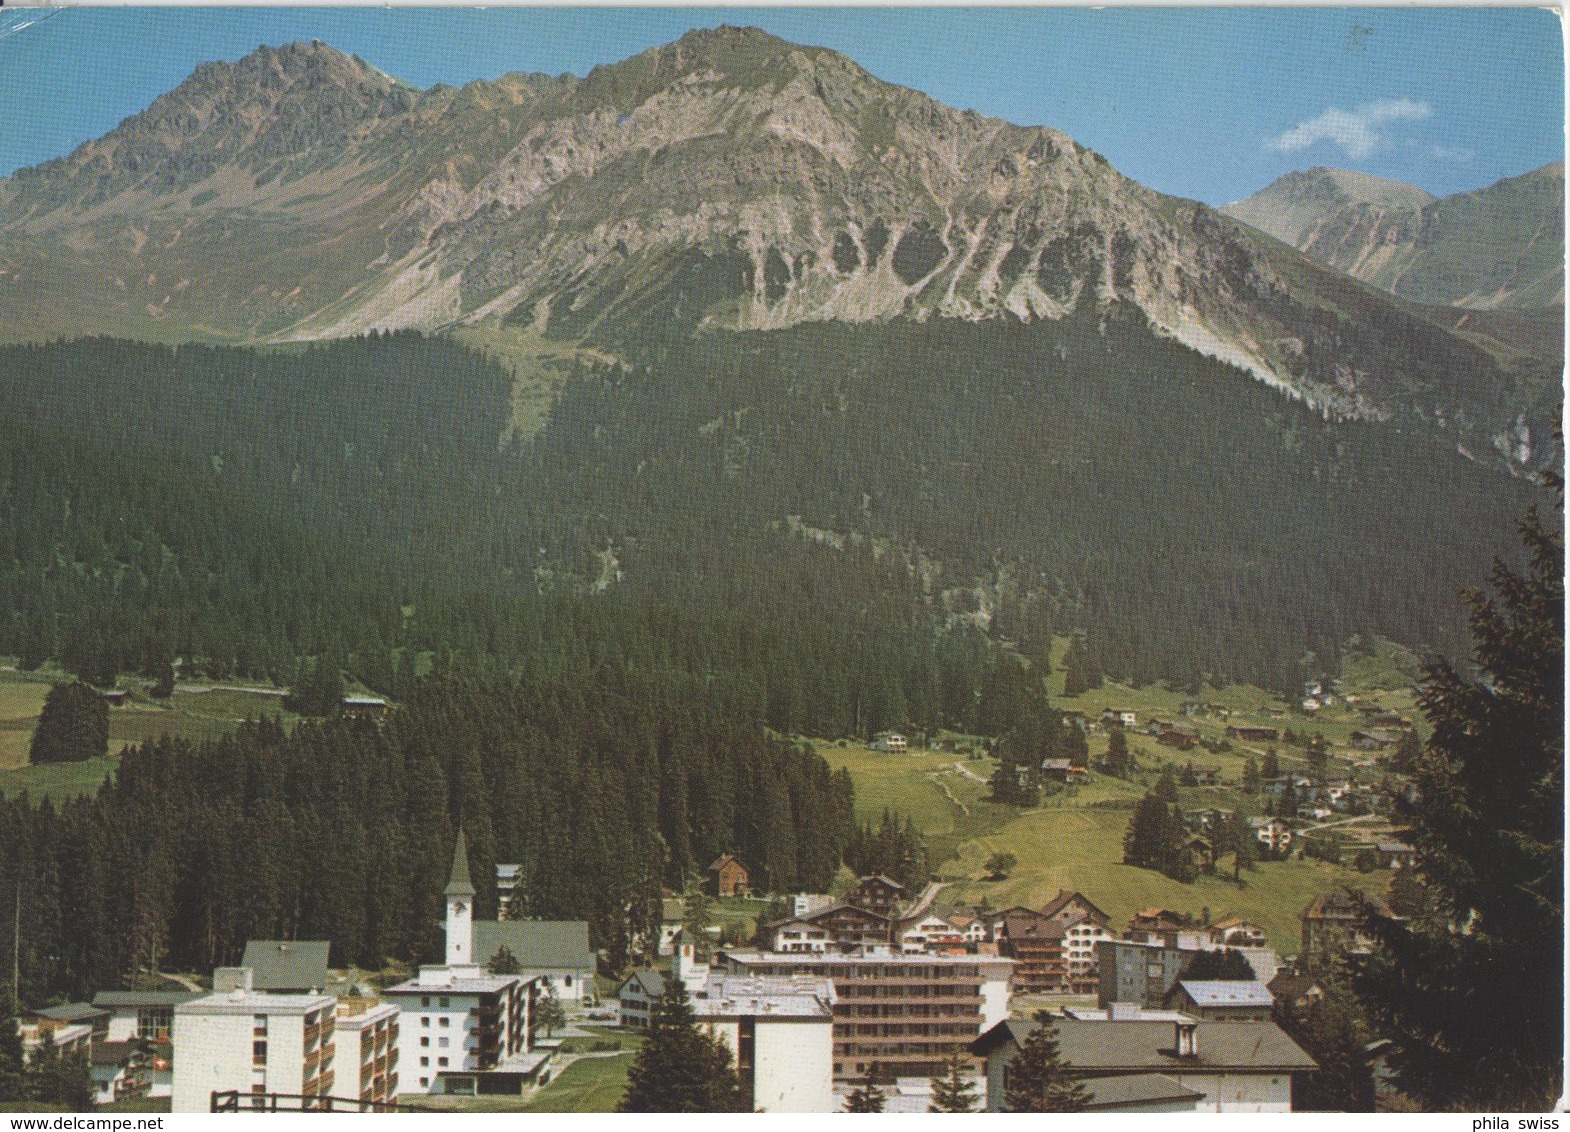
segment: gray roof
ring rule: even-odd
[[[94,996],[93,1005],[103,1009],[174,1006],[200,997],[207,992],[186,990],[158,990],[154,991],[100,991]]]
[[[74,1002],[28,1012],[38,1017],[64,1022],[88,1022],[107,1016],[106,1011],[86,1003]]]
[[[1307,1071],[1318,1065],[1275,1024],[1267,1021],[1203,1021],[1195,1023],[1197,1057],[1180,1059],[1175,1052],[1175,1023],[1163,1021],[1085,1021],[1064,1018],[1055,1020],[1062,1058],[1078,1073],[1090,1076],[1125,1071]],[[1036,1023],[1012,1018],[987,1030],[971,1046],[972,1052],[982,1057],[1005,1043],[1022,1044]]]
[[[588,926],[585,921],[508,920],[504,921],[475,921],[473,925],[473,954],[475,963],[488,964],[504,945],[516,957],[523,970],[565,970],[593,972],[596,959],[589,943]]]
[[[450,880],[443,895],[473,897],[476,893],[470,875],[465,833],[460,826],[456,839]]]
[[[1179,984],[1196,1005],[1203,1007],[1257,1006],[1270,1007],[1273,1001],[1269,989],[1262,982],[1237,980],[1232,981],[1216,980],[1180,980]]]
[[[261,991],[299,991],[326,988],[330,941],[321,940],[289,941],[249,940],[240,966],[253,969],[252,988]]]
[[[1164,1102],[1197,1101],[1203,1098],[1203,1093],[1187,1088],[1171,1078],[1158,1074],[1135,1074],[1123,1076],[1092,1079],[1084,1082],[1091,1099],[1085,1105],[1085,1111],[1106,1111]]]
[[[649,999],[656,999],[662,996],[664,992],[665,977],[660,971],[652,969],[634,971],[624,982],[618,992],[618,998],[625,994],[630,987]]]

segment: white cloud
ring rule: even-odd
[[[1462,147],[1432,146],[1429,152],[1432,157],[1439,160],[1461,164],[1469,163],[1475,156],[1475,151],[1470,148]]]
[[[1349,112],[1332,106],[1317,117],[1294,126],[1266,143],[1269,148],[1281,152],[1297,152],[1324,140],[1337,145],[1350,157],[1360,159],[1370,156],[1385,139],[1383,128],[1396,122],[1421,120],[1430,117],[1432,109],[1428,102],[1400,98],[1380,100],[1364,104]]]

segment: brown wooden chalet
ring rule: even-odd
[[[709,889],[711,895],[718,897],[727,897],[745,895],[750,891],[748,871],[738,858],[731,854],[724,854],[711,864],[708,870]]]
[[[881,874],[862,877],[857,886],[847,899],[848,904],[891,918],[906,890],[894,880]]]

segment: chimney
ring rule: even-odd
[[[1175,1022],[1175,1038],[1176,1054],[1179,1058],[1196,1059],[1198,1055],[1197,1048],[1197,1022],[1187,1019]]]

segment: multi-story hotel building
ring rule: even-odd
[[[213,1093],[230,1091],[260,1096],[271,1094],[301,1098],[300,1107],[309,1107],[314,1098],[334,1096],[337,1000],[329,995],[266,994],[251,989],[249,968],[220,968],[214,975],[215,993],[175,1005],[173,1041],[178,1052],[173,1071],[171,1111],[178,1113],[209,1112]]]
[[[395,1004],[374,999],[346,998],[338,1002],[335,1035],[337,1054],[335,1071],[339,1082],[338,1095],[345,1097],[353,1096],[371,1106],[395,1101],[399,1086],[398,1072],[399,1062],[400,1010]]]
[[[862,1078],[875,1066],[879,1076],[930,1076],[940,1072],[951,1054],[969,1055],[969,1045],[983,1032],[1008,1017],[1013,960],[989,956],[900,955],[884,949],[857,954],[788,954],[738,950],[721,952],[714,967],[727,974],[761,977],[815,976],[833,981],[833,1077],[842,1081]]]

